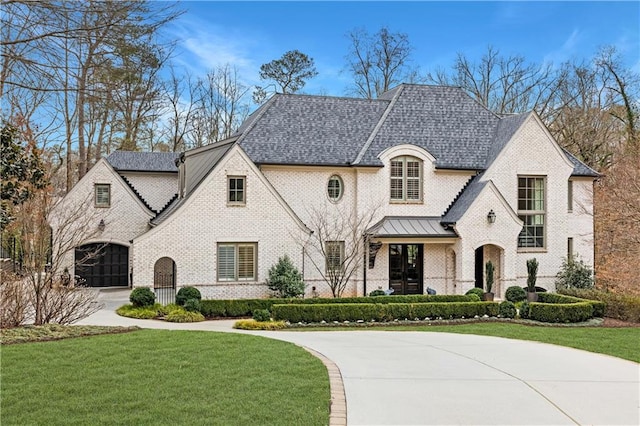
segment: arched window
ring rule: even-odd
[[[332,202],[338,202],[341,198],[343,194],[343,187],[344,187],[342,179],[337,175],[332,175],[329,179],[327,186],[327,194],[329,198]]]
[[[418,202],[422,200],[422,160],[411,156],[400,156],[392,159],[390,163],[391,167],[390,180],[390,197],[392,201]]]

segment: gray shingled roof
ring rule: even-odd
[[[488,183],[488,181],[480,181],[480,175],[478,175],[470,182],[441,219],[443,224],[455,223],[462,218],[462,217],[477,197]]]
[[[491,146],[499,118],[467,95],[462,89],[454,87],[411,85],[402,85],[396,94],[390,112],[370,145],[362,157],[361,165],[380,165],[378,155],[387,148],[401,144],[411,144],[424,148],[436,158],[436,167],[458,169],[484,169],[488,151]]]
[[[496,127],[496,131],[492,145],[488,153],[485,167],[489,167],[497,157],[523,123],[529,117],[531,113],[522,114],[507,116],[500,119]]]
[[[572,174],[574,176],[596,177],[600,177],[600,174],[579,160],[575,156],[565,149],[562,149],[565,153],[574,166],[574,170]]]
[[[110,154],[106,159],[113,168],[118,171],[134,171],[157,172],[179,172],[175,163],[176,158],[180,155],[179,153],[149,152],[142,152],[122,151],[118,150]]]
[[[244,132],[239,140],[239,144],[252,160],[258,164],[305,164],[328,165],[349,165],[354,159],[380,119],[390,101],[301,95],[275,95],[264,108],[250,118],[252,125],[242,126]]]
[[[447,229],[440,224],[441,217],[386,217],[368,230],[367,233],[376,237],[401,237],[405,238],[418,237],[457,237],[457,234],[451,229]]]

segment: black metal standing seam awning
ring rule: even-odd
[[[441,217],[385,217],[379,222],[367,230],[367,234],[372,237],[379,238],[457,238],[458,236],[454,230],[450,228],[445,228],[441,223]]]

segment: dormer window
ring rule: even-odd
[[[390,173],[390,198],[392,202],[420,202],[422,199],[422,160],[411,156],[403,156],[393,158],[390,163],[391,168]]]

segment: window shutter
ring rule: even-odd
[[[245,280],[251,280],[255,278],[255,254],[254,245],[238,245],[238,279]]]
[[[219,245],[218,248],[218,280],[235,280],[235,245]]]

